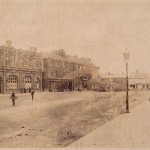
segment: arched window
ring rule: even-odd
[[[17,77],[14,75],[10,75],[7,80],[7,89],[17,89]]]
[[[27,89],[31,88],[31,82],[32,80],[30,76],[26,76],[24,79],[24,88]]]
[[[36,78],[36,88],[39,88],[40,86],[40,82],[39,78]]]

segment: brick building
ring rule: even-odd
[[[42,59],[38,53],[37,52],[36,48],[31,47],[30,50],[26,50],[16,49],[12,46],[12,42],[8,40],[5,46],[0,46],[0,93],[11,93],[13,89],[16,92],[30,92],[32,88],[33,89],[40,91],[42,90]]]
[[[90,89],[94,90],[98,89],[99,79],[99,69],[97,66],[93,65],[90,59],[86,58],[83,57],[79,58],[76,56],[67,55],[64,50],[55,50],[50,53],[46,53],[46,52],[40,54],[43,58],[43,89],[45,90],[54,91],[52,90],[59,91],[64,91],[81,90],[85,89],[92,90]]]

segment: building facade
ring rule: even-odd
[[[137,71],[131,74],[129,80],[129,89],[132,90],[149,90],[150,88],[150,77],[148,73],[144,73],[140,72],[137,70]]]
[[[107,74],[100,78],[100,91],[125,91],[126,89],[126,79],[125,75],[117,75]],[[149,74],[145,73],[142,73],[137,71],[135,72],[130,74],[129,79],[128,77],[129,82],[128,87],[130,91],[135,90],[141,90],[139,91],[144,90],[142,91],[149,90],[150,88],[150,78]]]
[[[12,43],[11,41],[6,41],[6,45],[4,46],[0,46],[0,93],[11,93],[13,89],[16,92],[29,92],[33,89],[37,91],[41,91],[42,89],[42,59],[40,55],[37,52],[36,48],[30,48],[30,50],[25,50],[17,49],[13,48]]]
[[[115,91],[125,91],[126,89],[126,78],[124,76],[120,75],[107,74],[100,78],[100,88],[99,86],[100,91],[104,92]]]
[[[5,93],[11,93],[13,90],[17,93],[24,93],[31,92],[31,90],[42,91],[59,91],[64,92],[62,91],[85,90],[98,90],[99,80],[99,68],[92,63],[90,59],[82,57],[67,55],[64,50],[55,50],[50,53],[44,52],[38,53],[36,48],[32,47],[28,50],[17,49],[12,46],[12,42],[8,40],[5,46],[0,46],[0,94]]]
[[[88,90],[94,90],[98,89],[99,81],[99,68],[91,63],[91,60],[83,57],[81,58],[76,57],[78,56],[74,56],[66,55],[64,50],[54,50],[56,51],[52,51],[52,53],[41,53],[41,55],[43,58],[43,90],[54,91],[63,91],[83,90],[87,89]]]

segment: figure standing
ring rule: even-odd
[[[18,97],[15,96],[15,92],[13,91],[10,98],[12,99],[12,103],[14,107],[15,105],[15,99]]]
[[[31,94],[32,98],[32,102],[34,98],[34,91],[32,90]]]

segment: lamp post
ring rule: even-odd
[[[128,64],[130,53],[123,53],[124,58],[126,65],[126,112],[129,113],[129,105],[128,92],[129,91],[128,86]]]
[[[74,68],[75,70],[74,66],[74,62],[71,64],[73,65],[72,68],[73,66],[72,71],[73,75],[72,86],[72,91],[74,91]]]

